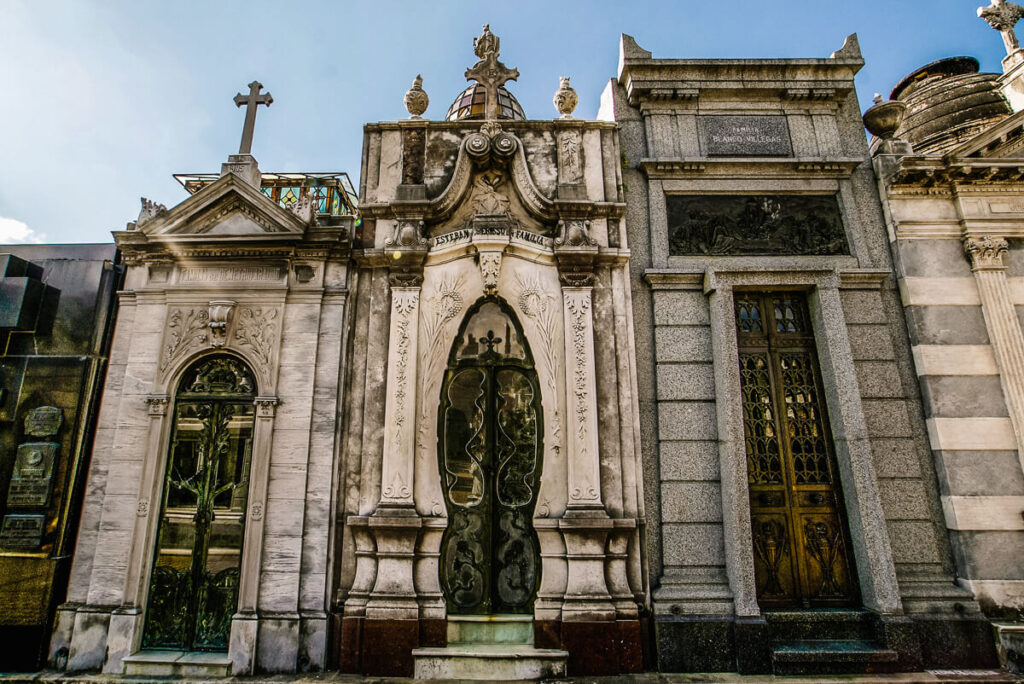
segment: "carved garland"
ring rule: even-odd
[[[238,324],[234,332],[234,341],[236,346],[249,349],[254,359],[266,376],[269,372],[274,342],[276,338],[276,333],[278,312],[277,308],[244,307],[239,311]]]
[[[404,292],[396,289],[393,293],[393,311],[397,318],[395,325],[398,337],[395,353],[396,373],[396,385],[394,389],[395,409],[394,419],[396,425],[399,429],[394,430],[392,446],[397,450],[401,435],[401,429],[405,421],[405,403],[407,396],[409,350],[411,342],[409,336],[409,329],[413,315],[418,306],[418,290]]]
[[[201,308],[191,308],[187,309],[177,308],[170,313],[167,325],[168,337],[160,370],[164,372],[176,361],[194,347],[206,344],[209,338],[209,313],[207,309]]]
[[[590,310],[590,293],[580,296],[566,296],[566,306],[571,316],[572,336],[574,355],[574,383],[573,392],[576,398],[577,440],[579,447],[578,457],[581,462],[586,462],[588,458],[586,446],[587,430],[587,360],[586,337],[588,329],[586,319]],[[588,486],[585,492],[578,487],[571,492],[571,498],[575,500],[598,498],[594,486]]]

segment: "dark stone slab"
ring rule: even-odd
[[[368,619],[364,621],[360,657],[362,674],[374,676],[389,676],[412,677],[414,673],[414,659],[411,651],[419,646],[419,621],[414,619],[404,620],[372,620]]]
[[[614,621],[594,622],[563,621],[560,628],[562,648],[568,651],[567,674],[571,676],[609,676],[619,674],[618,627]]]
[[[534,620],[534,639],[535,647],[541,649],[559,649],[562,647],[561,642],[561,625],[560,621],[554,620]]]
[[[702,150],[708,156],[792,156],[792,148],[787,120],[785,116],[775,115],[716,115],[698,117]]]
[[[336,652],[337,666],[340,672],[356,674],[361,673],[361,663],[360,659],[364,619],[360,617],[346,617],[341,619],[336,642]]]
[[[419,644],[420,647],[443,647],[447,646],[447,621],[442,619],[425,619],[420,621]]]
[[[655,621],[655,626],[658,650],[658,670],[664,672],[734,672],[736,647],[732,620],[718,616],[684,618],[669,616],[658,616]]]
[[[618,674],[638,673],[644,671],[643,642],[643,634],[639,620],[618,620],[616,624],[618,635],[617,639],[618,655]]]
[[[998,662],[991,623],[982,617],[974,618],[957,618],[950,616],[916,616],[912,617],[921,647],[923,669],[974,669],[998,667]]]
[[[772,672],[771,661],[771,642],[768,635],[769,631],[766,621],[762,618],[740,618],[735,621],[734,629],[736,648],[736,670],[742,674],[766,674]]]
[[[848,254],[849,250],[837,199],[832,195],[666,195],[666,203],[670,256],[753,255],[825,255]]]

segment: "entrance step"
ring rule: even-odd
[[[461,645],[444,648],[421,648],[413,651],[415,662],[415,678],[420,679],[503,680],[514,681],[565,678],[568,652],[554,649],[536,649],[531,646],[496,644],[480,645]]]
[[[452,646],[460,645],[515,644],[532,646],[534,643],[533,620],[532,616],[495,614],[496,615],[481,615],[449,616],[447,620],[447,645]]]
[[[162,650],[144,650],[124,658],[124,675],[133,675],[167,677],[176,676],[204,678],[211,677],[225,677],[231,675],[231,662],[226,653],[218,653]]]
[[[860,640],[802,640],[776,645],[772,653],[773,674],[778,675],[841,674],[884,672],[891,672],[899,659],[896,651],[879,646],[873,642]]]
[[[772,642],[776,645],[797,641],[814,640],[853,641],[871,641],[878,638],[878,620],[876,615],[868,611],[856,609],[820,609],[809,610],[764,611],[763,615],[770,630]]]

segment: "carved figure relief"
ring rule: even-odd
[[[487,295],[496,295],[498,291],[498,282],[500,274],[502,259],[502,251],[481,251],[478,255],[478,261],[482,279],[484,292]]]
[[[575,130],[567,130],[558,135],[558,153],[561,166],[560,183],[567,184],[574,184],[580,182],[582,178],[581,149],[581,134]]]

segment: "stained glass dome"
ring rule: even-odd
[[[485,88],[478,83],[471,85],[457,96],[446,114],[446,120],[451,121],[466,119],[483,119],[485,115]],[[515,97],[505,87],[498,87],[499,119],[505,119],[522,120],[526,119],[523,109]]]

